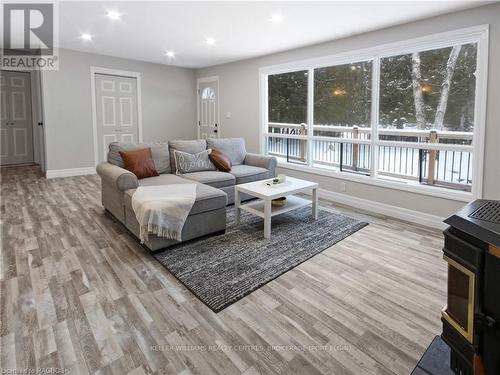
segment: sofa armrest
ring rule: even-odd
[[[277,164],[277,160],[275,157],[258,154],[251,153],[247,153],[244,162],[245,165],[249,165],[268,169],[270,172],[270,177],[275,177],[275,171]]]
[[[96,168],[97,174],[100,176],[102,180],[112,185],[121,191],[125,191],[130,189],[134,189],[138,187],[138,180],[136,175],[129,171],[125,169],[115,165],[108,162],[101,162]]]

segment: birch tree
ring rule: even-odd
[[[453,76],[455,68],[462,46],[458,45],[459,46],[454,46],[447,61],[445,78],[441,86],[441,93],[439,103],[436,111],[434,123],[434,129],[442,130],[444,118],[446,112],[449,94]]]
[[[412,54],[412,82],[414,98],[414,102],[416,119],[416,124],[418,129],[426,129],[426,124],[424,108],[425,105],[423,95],[421,82],[422,82],[420,53],[416,52]]]

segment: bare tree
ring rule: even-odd
[[[438,106],[436,111],[434,123],[434,128],[440,130],[442,129],[447,106],[451,83],[455,68],[462,46],[458,45],[453,47],[447,62],[446,71],[446,75],[444,80],[441,86],[441,94]]]
[[[422,79],[420,65],[421,65],[420,58],[420,54],[417,52],[412,54],[412,84],[413,88],[414,100],[416,119],[417,129],[425,129],[426,125],[425,115],[424,108],[424,102],[421,84]]]

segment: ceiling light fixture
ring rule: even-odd
[[[169,58],[174,58],[176,54],[174,51],[166,51],[165,55]]]
[[[205,43],[210,46],[214,45],[215,43],[215,39],[211,37],[209,37],[205,39]]]
[[[121,14],[115,11],[108,11],[107,13],[107,17],[112,20],[119,20],[121,18]]]
[[[80,36],[81,39],[85,41],[91,41],[92,39],[92,35],[88,33],[82,33]]]
[[[273,13],[271,17],[271,21],[276,24],[281,24],[284,20],[284,16],[280,13]]]

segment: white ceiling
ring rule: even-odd
[[[60,26],[59,35],[60,47],[76,50],[164,64],[195,68],[209,66],[281,51],[347,36],[484,4],[476,1],[355,1],[289,2],[75,2],[59,2]],[[112,21],[105,16],[108,9],[122,13],[121,20]],[[274,24],[270,19],[276,12],[284,17],[282,24]],[[90,33],[93,37],[91,42],[81,40],[80,33]],[[166,50],[173,50],[176,54],[175,58],[169,60],[164,54]],[[215,45],[209,47],[204,40],[212,36],[216,41]]]

